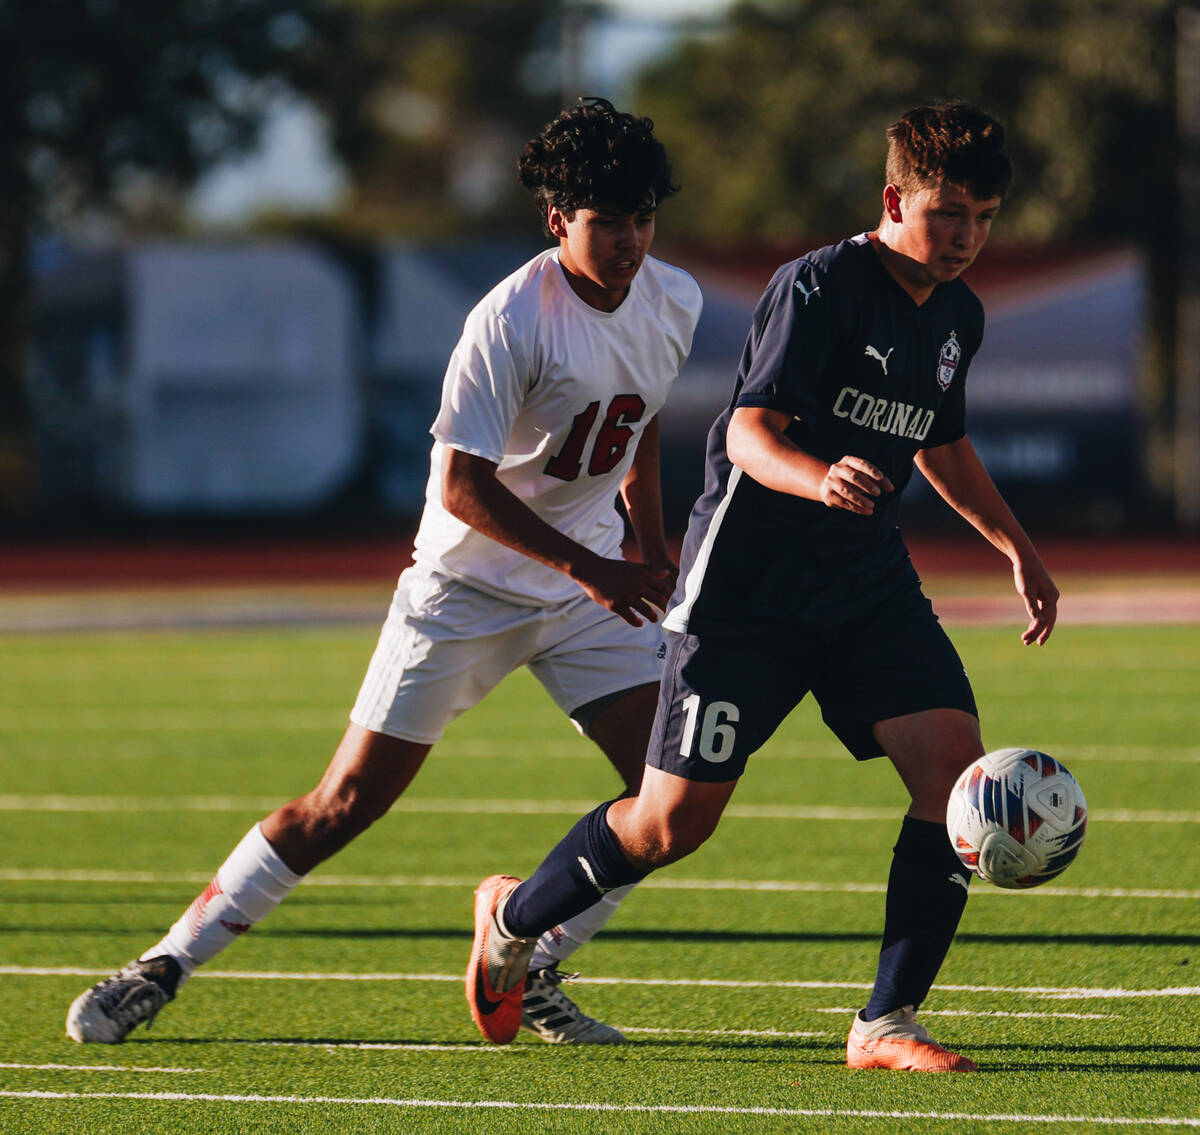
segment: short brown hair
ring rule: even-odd
[[[887,182],[896,186],[902,195],[941,182],[965,188],[978,200],[1004,197],[1012,183],[1013,169],[1005,148],[1005,129],[1001,122],[972,104],[955,101],[913,108],[888,127]]]

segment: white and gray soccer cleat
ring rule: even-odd
[[[579,1008],[560,988],[561,983],[575,976],[548,967],[528,973],[523,999],[521,1027],[549,1043],[562,1044],[608,1044],[623,1043],[626,1039],[619,1030],[584,1014]]]
[[[117,973],[96,984],[79,996],[72,1004],[67,1014],[66,1031],[69,1038],[81,1043],[120,1044],[137,1025],[152,1022],[159,1011],[174,998],[181,974],[181,967],[174,958],[165,955],[143,961],[133,960]]]

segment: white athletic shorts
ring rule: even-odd
[[[660,626],[646,621],[637,629],[580,593],[579,598],[542,607],[516,605],[488,595],[461,582],[416,565],[402,573],[380,637],[350,717],[353,722],[369,730],[422,744],[434,744],[452,720],[475,705],[514,669],[526,664],[567,716],[593,701],[660,679],[666,639]]]

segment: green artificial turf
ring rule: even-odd
[[[844,755],[806,702],[752,763],[717,834],[695,856],[650,878],[571,965],[585,971],[571,992],[587,1011],[629,1031],[627,1046],[555,1049],[524,1035],[506,1050],[485,1046],[473,1027],[460,986],[470,944],[472,883],[488,873],[527,873],[583,810],[617,791],[616,777],[527,674],[518,674],[452,727],[403,802],[371,831],[320,869],[268,920],[201,971],[152,1026],[118,1047],[76,1045],[63,1036],[64,1012],[75,994],[158,939],[255,819],[316,781],[336,743],[375,637],[375,628],[95,633],[0,637],[0,1065],[0,1131],[7,1133],[376,1132],[982,1132],[1166,1130],[1200,1126],[1200,738],[1200,627],[1061,627],[1045,649],[1022,648],[1013,629],[951,628],[977,690],[987,747],[1037,746],[1065,760],[1085,788],[1092,818],[1080,858],[1056,883],[1034,892],[1006,893],[975,883],[960,934],[921,1016],[936,1037],[980,1063],[977,1076],[849,1072],[844,1065],[844,1035],[873,975],[885,880],[905,795],[885,761],[859,765]]]

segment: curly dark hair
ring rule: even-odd
[[[665,149],[654,135],[651,119],[617,111],[608,100],[592,96],[561,113],[528,142],[518,162],[518,174],[523,185],[534,192],[534,200],[545,228],[548,206],[556,206],[570,220],[578,208],[611,209],[623,213],[634,213],[655,207],[679,188],[672,183],[672,171]]]
[[[944,182],[965,188],[979,201],[1005,196],[1012,184],[1013,168],[1005,148],[1005,128],[1001,122],[974,105],[960,100],[913,108],[888,127],[887,181],[905,194],[935,183]]]

